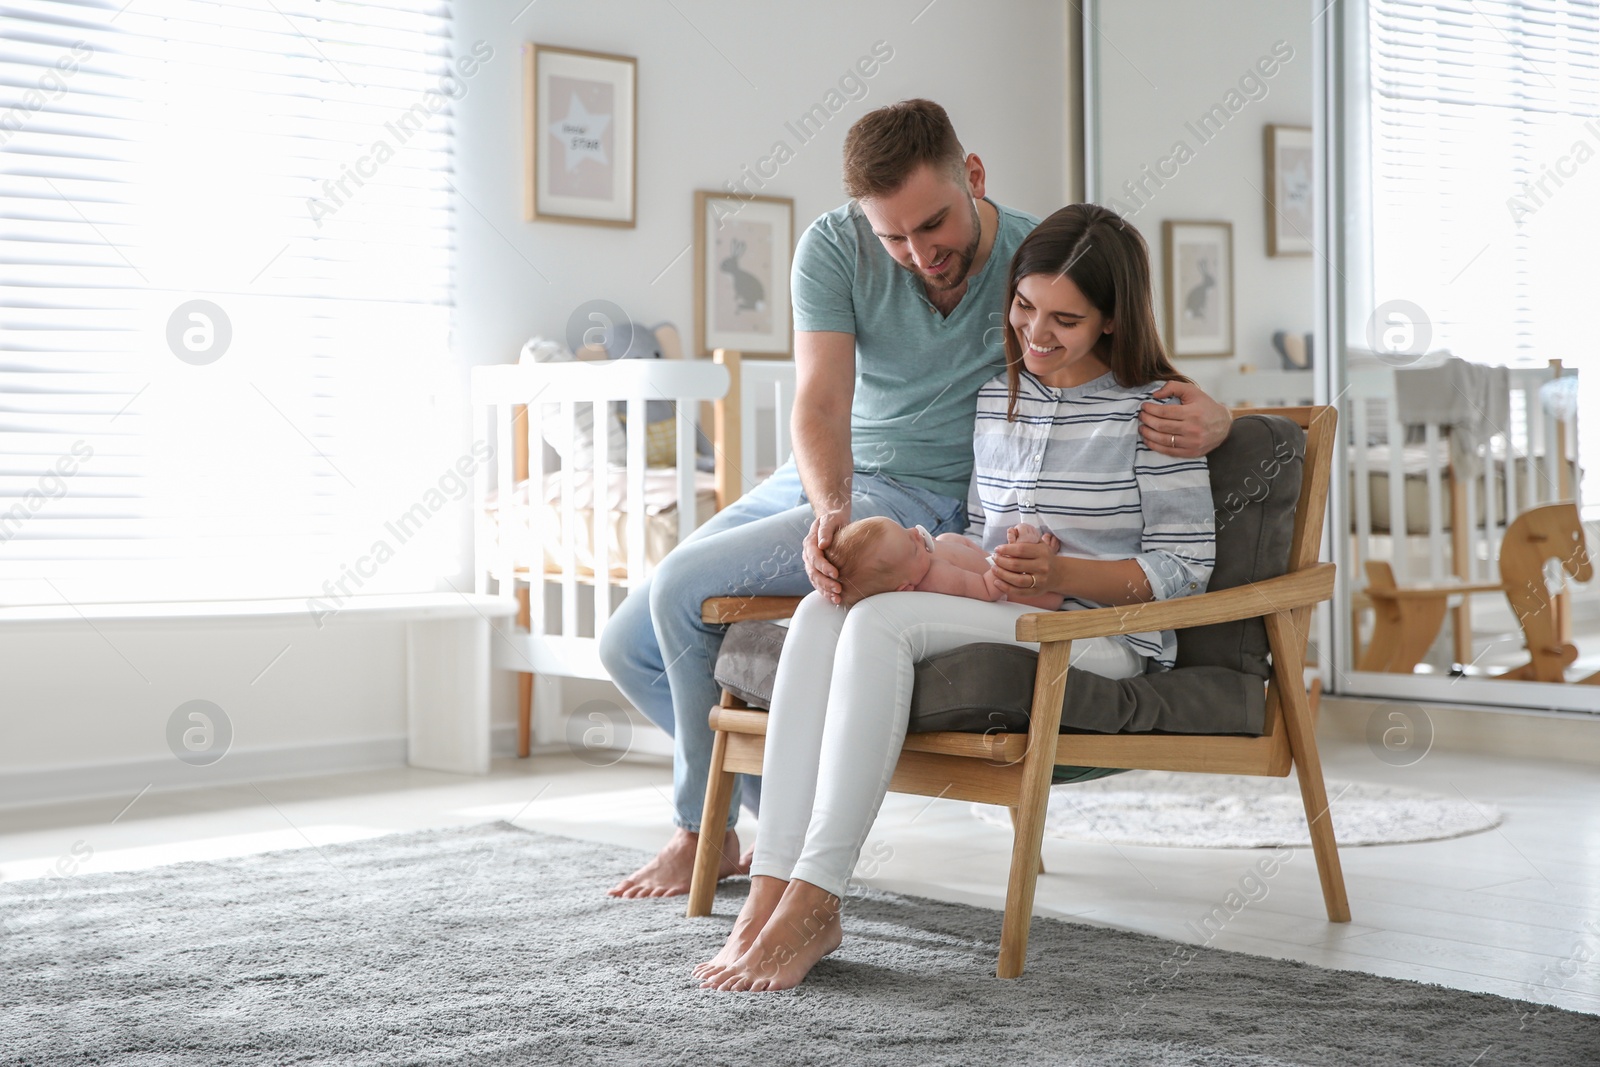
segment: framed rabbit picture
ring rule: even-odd
[[[695,194],[695,340],[697,353],[705,355],[718,348],[736,349],[746,355],[789,357],[792,351],[790,272],[794,245],[793,200],[788,198],[733,195],[698,190]]]
[[[1169,356],[1232,356],[1234,346],[1234,320],[1232,225],[1228,222],[1166,220],[1162,223],[1166,338]]]

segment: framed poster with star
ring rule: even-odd
[[[635,225],[636,188],[637,102],[636,60],[630,57],[533,44],[524,46],[525,162],[524,217],[528,220],[631,227]]]

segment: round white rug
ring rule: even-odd
[[[1045,833],[1050,837],[1117,844],[1181,847],[1248,848],[1309,845],[1309,834],[1296,776],[1277,778],[1133,771],[1088,782],[1055,786],[1050,794]],[[1390,844],[1451,838],[1492,829],[1504,819],[1499,808],[1465,799],[1365,783],[1327,782],[1336,839],[1340,846]],[[975,803],[972,810],[981,820],[1011,828],[1010,814],[1005,808]]]

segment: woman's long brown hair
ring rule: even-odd
[[[1097,310],[1114,322],[1114,330],[1098,340],[1093,351],[1126,389],[1160,381],[1191,381],[1177,371],[1167,356],[1154,319],[1148,249],[1140,233],[1112,210],[1093,204],[1073,204],[1058,210],[1038,225],[1021,243],[1011,262],[1004,315],[1004,338],[1008,385],[1008,419],[1014,418],[1023,364],[1022,342],[1009,319],[1020,279],[1033,274],[1067,275]]]

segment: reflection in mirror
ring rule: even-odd
[[[1590,243],[1600,232],[1600,102],[1600,13],[1592,7],[1511,2],[1463,8],[1396,0],[1368,0],[1343,7],[1346,217],[1344,429],[1348,464],[1350,619],[1354,640],[1348,664],[1362,671],[1437,677],[1436,697],[1457,677],[1499,679],[1506,703],[1527,703],[1515,681],[1600,681],[1600,596],[1585,553],[1600,531],[1599,437],[1580,432],[1581,412],[1594,410],[1600,383],[1592,311],[1600,277]],[[1474,700],[1499,701],[1493,686],[1474,691]]]

